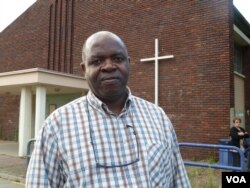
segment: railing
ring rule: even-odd
[[[237,171],[245,171],[244,158],[244,154],[242,150],[237,147],[233,146],[224,145],[206,144],[191,143],[187,143],[183,142],[184,143],[179,143],[180,148],[181,147],[185,146],[186,147],[191,147],[208,148],[216,148],[221,149],[228,150],[228,152],[235,152],[239,153],[240,157],[240,166],[238,167],[228,165],[214,164],[205,163],[199,162],[188,161],[184,161],[185,166],[186,165],[193,166],[206,167],[219,169],[223,169]]]
[[[223,145],[207,144],[191,143],[181,142],[183,143],[179,143],[179,146],[182,147],[186,147],[211,148],[215,148],[227,150],[229,152],[235,152],[239,153],[240,157],[240,166],[238,167],[228,165],[214,164],[198,162],[190,161],[184,161],[184,164],[190,166],[195,166],[211,168],[222,169],[237,171],[245,171],[245,169],[244,160],[245,160],[243,151],[237,147],[233,146]],[[31,147],[33,143],[37,140],[33,138],[34,139],[29,140],[28,144],[27,145],[27,152],[26,165],[28,166],[31,156],[32,152]]]
[[[29,141],[27,145],[27,149],[26,162],[27,167],[28,166],[31,156],[32,152],[31,148],[32,144],[35,144],[33,143],[37,140],[34,138],[30,140]]]

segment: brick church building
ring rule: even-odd
[[[137,0],[117,1],[109,0],[38,0],[10,25],[0,33],[0,140],[19,140],[19,156],[25,156],[27,140],[35,137],[43,121],[53,110],[74,99],[87,93],[88,87],[80,68],[82,44],[88,36],[97,31],[104,30],[112,31],[121,37],[127,45],[131,59],[131,76],[129,82],[129,86],[134,94],[156,103],[165,110],[173,124],[180,142],[210,143],[217,144],[219,139],[228,137],[229,130],[234,116],[242,118],[242,125],[250,132],[250,25],[234,6],[232,0],[205,0],[201,1],[157,0]],[[155,61],[156,57],[160,59]]]

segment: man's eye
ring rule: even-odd
[[[117,57],[113,57],[113,61],[117,63],[123,62],[124,60],[124,58],[123,57],[115,56]]]
[[[96,65],[97,65],[101,64],[102,60],[100,59],[96,59],[92,61],[91,64]]]

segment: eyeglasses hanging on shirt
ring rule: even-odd
[[[122,167],[131,165],[139,161],[139,151],[138,136],[134,128],[133,121],[133,116],[131,116],[132,121],[132,125],[124,124],[126,125],[115,125],[115,127],[110,125],[101,124],[100,121],[95,121],[97,122],[96,126],[103,126],[101,127],[93,127],[93,124],[91,120],[89,108],[88,99],[86,99],[86,107],[88,115],[87,114],[89,125],[91,143],[93,148],[97,168],[98,167],[110,168],[117,167]],[[101,130],[96,132],[95,128]]]

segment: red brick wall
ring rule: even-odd
[[[74,53],[81,51],[81,44],[87,36],[96,31],[101,30],[110,30],[120,35],[127,43],[132,62],[131,77],[129,84],[135,94],[147,99],[153,102],[154,80],[154,67],[152,63],[139,63],[140,58],[151,57],[154,55],[154,39],[159,37],[160,47],[160,55],[173,54],[176,58],[168,60],[162,60],[160,64],[159,78],[160,82],[160,95],[159,100],[160,104],[169,115],[176,129],[179,140],[193,142],[217,143],[219,138],[228,137],[229,125],[229,118],[231,103],[231,89],[232,58],[230,54],[231,50],[232,34],[231,10],[232,4],[228,1],[180,1],[132,1],[135,3],[120,2],[118,7],[113,1],[109,3],[105,2],[96,4],[96,2],[80,1],[75,12],[75,41]],[[80,56],[75,55],[75,61],[80,63]]]
[[[19,96],[11,96],[3,95],[5,96],[0,96],[0,105],[1,103],[0,112],[0,139],[5,140],[13,140],[17,141],[18,139],[18,129],[19,113]]]
[[[219,1],[178,1],[174,0],[116,1],[98,1],[75,0],[66,5],[64,0],[60,5],[61,0],[56,1],[40,0],[34,5],[13,24],[1,34],[0,43],[0,50],[3,51],[3,56],[0,60],[4,62],[0,64],[0,72],[37,67],[48,68],[64,72],[70,72],[78,75],[82,74],[80,68],[82,44],[86,38],[94,32],[101,30],[109,30],[121,36],[127,44],[131,60],[131,74],[129,85],[135,95],[142,97],[153,102],[154,98],[154,63],[140,63],[140,58],[152,57],[154,53],[154,39],[159,38],[159,55],[173,54],[175,59],[162,60],[159,65],[159,103],[169,116],[173,123],[180,141],[208,143],[218,143],[218,139],[228,137],[230,118],[230,109],[233,105],[233,77],[232,72],[233,32],[232,1],[225,0]],[[73,8],[74,12],[66,11],[66,7]],[[56,13],[59,9],[63,13]]]
[[[48,47],[48,13],[48,9],[49,5],[46,4],[47,0],[38,0],[37,3],[32,5],[28,10],[15,20],[15,22],[7,27],[0,35],[0,48],[1,52],[0,59],[0,72],[5,72],[9,71],[26,69],[31,68],[38,67],[45,68],[47,67]]]

